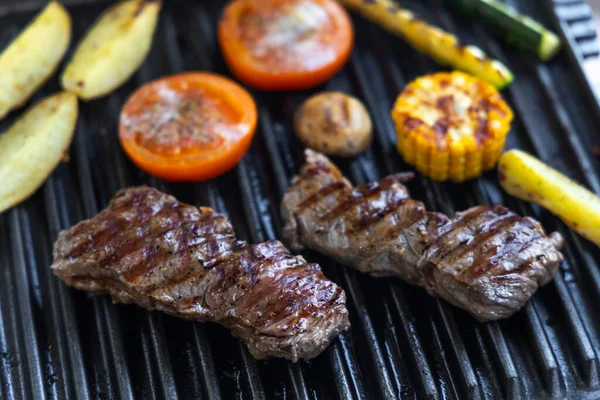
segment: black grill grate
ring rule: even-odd
[[[166,184],[145,176],[125,159],[116,137],[119,108],[136,86],[165,74],[194,69],[206,69],[228,74],[216,44],[215,28],[221,2],[166,1],[151,56],[134,79],[109,97],[82,105],[70,163],[61,165],[35,197],[0,217],[0,399],[34,398],[79,399],[274,398],[324,399],[333,398],[596,398],[600,397],[599,367],[600,323],[595,314],[600,297],[600,250],[577,236],[545,211],[509,198],[497,187],[495,173],[462,185],[434,183],[421,177],[409,185],[414,197],[424,200],[429,208],[449,213],[480,203],[502,203],[540,219],[548,230],[558,230],[567,238],[566,259],[554,282],[539,292],[524,310],[508,320],[481,325],[461,311],[427,295],[424,291],[390,279],[371,279],[313,253],[305,253],[306,258],[320,262],[327,276],[342,285],[348,294],[352,328],[314,361],[291,364],[281,360],[258,362],[221,327],[186,322],[157,313],[149,313],[132,306],[112,306],[108,297],[95,297],[69,289],[50,273],[53,243],[59,231],[96,214],[119,188],[144,182],[176,195],[180,200],[214,208],[229,215],[240,237],[256,242],[280,236],[279,199],[301,162],[301,147],[291,130],[291,114],[311,92],[276,94],[253,93],[259,105],[260,125],[251,151],[234,171],[206,184]],[[549,64],[539,64],[519,51],[495,41],[481,26],[445,8],[444,0],[405,1],[430,20],[456,32],[467,42],[480,44],[489,54],[506,62],[516,72],[517,80],[505,93],[517,115],[508,146],[527,149],[600,193],[600,160],[591,154],[592,146],[600,144],[598,105],[592,102],[571,58],[562,55]],[[388,112],[397,93],[415,76],[441,68],[375,26],[355,17],[357,45],[349,65],[323,88],[347,91],[365,100],[373,118],[376,136],[374,146],[355,160],[339,163],[355,183],[376,179],[390,172],[408,170],[394,150],[394,131]],[[77,39],[105,4],[72,5],[75,35]],[[551,5],[543,1],[544,7],[535,2],[517,2],[525,11],[551,24]],[[5,30],[12,34],[32,16],[28,13],[3,18]],[[561,24],[574,37],[584,36],[578,27]],[[56,78],[43,91],[46,95],[58,89]],[[561,7],[584,2],[559,1]]]

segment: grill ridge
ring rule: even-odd
[[[366,340],[366,346],[368,349],[369,367],[376,370],[375,378],[378,384],[379,395],[383,398],[395,398],[398,394],[392,387],[391,378],[379,345],[372,325],[371,318],[364,303],[363,296],[355,276],[342,266],[336,266],[342,269],[341,275],[345,284],[344,287],[348,294],[349,304],[353,305],[359,319],[359,324],[355,321],[353,326],[360,325],[362,335]],[[281,194],[291,179],[291,175],[286,174],[286,178],[278,178],[277,182],[285,182],[284,188],[278,188]],[[271,159],[274,159],[276,153],[270,151],[269,155]],[[338,273],[328,274],[332,277],[336,277]],[[269,132],[263,132],[263,134],[273,133],[270,129]],[[278,161],[271,164],[282,164]],[[277,175],[282,171],[275,170]],[[299,169],[299,164],[297,164],[295,170]],[[339,278],[334,280],[339,282]]]
[[[268,240],[276,239],[275,235],[267,233],[264,221],[261,219],[259,207],[256,201],[257,197],[262,195],[255,190],[256,186],[252,184],[253,179],[249,175],[247,166],[248,158],[244,158],[238,168],[238,182],[242,190],[242,202],[247,221],[250,228],[250,240],[256,243]],[[302,369],[298,367],[298,365],[287,363],[287,370],[295,398],[300,399],[308,399],[309,397]],[[262,229],[257,228],[262,225]]]
[[[351,63],[352,69],[356,74],[368,106],[372,113],[376,134],[381,147],[380,151],[384,154],[384,160],[386,164],[386,172],[397,171],[402,170],[391,159],[385,150],[386,146],[390,142],[390,138],[385,136],[385,132],[394,132],[391,123],[386,124],[382,122],[390,119],[383,117],[382,113],[387,112],[389,105],[385,105],[377,101],[371,89],[375,84],[373,79],[368,79],[369,76],[376,76],[377,74],[367,74],[361,64],[358,56],[353,56]],[[462,384],[470,396],[476,396],[478,389],[474,374],[469,362],[459,350],[455,354],[456,362],[462,373]],[[457,339],[453,333],[449,332],[451,342],[461,346]],[[439,312],[444,317],[443,305],[436,299]],[[404,85],[396,82],[393,83],[398,93]],[[372,63],[367,70],[374,71],[377,67]],[[417,359],[422,358],[413,351],[413,358]],[[428,204],[430,207],[433,201],[429,197]],[[361,181],[354,176],[353,178],[358,184]],[[423,360],[418,364],[424,364],[427,362]],[[449,323],[449,321],[445,320],[440,323]],[[363,60],[370,60],[364,56]],[[427,391],[431,394],[431,388]],[[397,79],[402,79],[399,75]],[[384,86],[379,85],[380,89]]]
[[[476,379],[473,369],[458,331],[453,317],[448,312],[448,306],[442,303],[439,299],[435,299],[436,306],[440,315],[441,319],[439,323],[443,325],[445,329],[443,330],[448,336],[448,341],[453,344],[451,351],[455,360],[456,365],[461,372],[460,380],[464,390],[468,393],[469,398],[473,398],[480,395],[479,390],[479,384]],[[394,90],[397,94],[401,91],[407,82],[403,77],[397,68],[393,83]],[[421,185],[429,189],[427,192],[433,194],[432,189],[438,189],[439,184],[433,184],[420,178]],[[434,210],[439,209],[435,201],[431,197],[424,199],[428,209]],[[447,214],[451,214],[452,210],[449,207],[449,202],[440,202],[441,210]],[[389,138],[381,138],[380,146],[384,149],[394,144],[390,142]],[[384,107],[380,104],[371,104],[369,109],[387,110],[391,106]],[[386,127],[380,126],[381,121],[378,117],[379,123],[375,121],[376,130],[382,132],[386,132]],[[370,85],[366,85],[367,81],[359,78],[359,82],[364,82],[362,88],[366,93]],[[406,167],[400,168],[397,167],[392,169],[387,169],[384,173],[390,173],[393,171],[406,170]],[[359,62],[353,62],[354,70],[360,71]],[[373,97],[366,95],[367,105],[372,101]],[[421,56],[417,56],[419,64],[425,63]],[[437,193],[438,200],[441,195],[448,198],[447,193]],[[362,78],[366,77],[366,73],[362,72]],[[387,132],[393,132],[393,130],[388,127]]]
[[[536,72],[536,77],[539,83],[543,87],[561,127],[568,139],[571,149],[575,153],[579,168],[583,173],[588,184],[597,191],[598,179],[592,172],[593,170],[589,158],[583,149],[578,137],[576,137],[571,124],[570,118],[559,100],[554,86],[550,81],[550,77],[547,66],[539,65],[533,68]],[[576,338],[576,343],[580,351],[579,359],[585,366],[588,383],[592,386],[597,386],[597,359],[586,333],[581,324],[580,318],[569,296],[560,272],[555,279],[552,285],[556,285],[567,313],[569,324]],[[534,134],[534,126],[527,117],[526,104],[530,103],[531,99],[525,100],[527,96],[518,85],[513,85],[509,89],[526,129],[527,135],[533,144],[536,152],[544,159],[552,159],[549,155]],[[496,57],[504,58],[498,46],[490,46],[489,52]],[[475,29],[483,40],[489,43],[487,35],[479,25]],[[569,251],[569,244],[566,249]]]
[[[544,88],[550,101],[550,103],[562,129],[568,139],[579,169],[582,173],[587,184],[596,192],[600,192],[599,179],[590,171],[593,171],[590,161],[581,144],[570,127],[569,117],[560,103],[549,79],[547,68],[539,65],[535,70],[537,79]],[[559,272],[549,287],[556,286],[568,317],[568,321],[575,338],[575,342],[580,353],[578,357],[586,370],[588,383],[592,386],[598,385],[598,361],[585,331],[581,325],[580,317],[573,304],[563,280],[563,276]],[[553,158],[535,138],[534,125],[527,121],[525,109],[525,94],[520,92],[519,86],[512,86],[509,90],[519,110],[519,114],[526,127],[526,133],[533,144],[536,153],[543,159],[549,160]],[[570,270],[568,258],[563,265],[563,269]],[[491,53],[500,53],[499,48],[493,48]],[[567,243],[566,252],[570,251],[570,243]]]
[[[31,236],[27,216],[23,214],[23,209],[13,209],[10,216],[11,230],[11,247],[17,251],[13,251],[13,266],[28,266],[28,268],[17,267],[13,269],[14,287],[17,295],[17,310],[20,318],[18,318],[28,371],[28,382],[31,393],[37,393],[45,399],[46,393],[41,368],[41,355],[39,351],[37,333],[34,324],[33,308],[30,290],[27,284],[30,280],[36,282],[33,275],[35,268],[35,262],[32,255]]]
[[[165,32],[162,38],[166,45],[162,47],[167,49],[166,59],[168,64],[168,68],[162,67],[164,73],[176,73],[183,70],[184,64],[180,51],[176,42],[176,34],[172,17],[169,13],[165,17]],[[242,361],[240,369],[246,371],[246,379],[248,384],[248,388],[252,398],[257,399],[264,398],[264,392],[256,362],[250,355],[245,347],[241,343],[237,343]],[[206,204],[218,211],[228,214],[226,210],[223,206],[223,201],[219,202],[215,197],[219,197],[212,185],[208,184],[211,194]],[[160,189],[168,191],[163,183],[155,181],[155,186]],[[210,70],[212,69],[208,59],[203,63],[203,67]],[[153,74],[139,74],[144,76],[143,81],[148,81],[145,77],[157,75]]]
[[[90,399],[88,381],[84,366],[82,347],[80,339],[78,324],[74,309],[72,298],[68,288],[56,281],[49,268],[45,268],[46,272],[45,277],[48,283],[49,298],[52,300],[58,298],[59,304],[52,304],[52,311],[56,310],[52,320],[61,328],[55,327],[57,331],[54,348],[58,347],[58,357],[64,369],[57,371],[65,375],[62,380],[65,384],[65,396],[69,393],[76,393],[77,398],[84,399]],[[58,237],[60,230],[66,227],[66,200],[64,196],[64,189],[56,188],[59,184],[54,178],[50,177],[44,195],[50,230],[52,239]],[[51,262],[51,244],[48,259],[48,266]],[[71,380],[67,376],[67,372],[71,373]],[[70,388],[67,383],[71,384]]]
[[[386,304],[387,312],[386,318],[389,325],[393,324],[393,311],[402,322],[404,338],[409,342],[409,350],[403,350],[398,349],[398,356],[405,352],[417,366],[415,375],[419,385],[423,388],[423,392],[427,398],[439,398],[438,392],[432,371],[427,361],[421,340],[416,333],[414,318],[411,314],[406,303],[399,290],[390,287],[389,294],[392,303],[391,307]],[[399,348],[401,347],[396,338],[394,345]],[[398,365],[397,358],[390,360]]]
[[[343,333],[338,340],[331,344],[330,359],[333,366],[335,366],[335,375],[341,379],[336,381],[338,392],[340,398],[365,398],[364,389],[361,382],[355,378],[360,374],[355,372],[357,363],[349,350]],[[265,108],[261,108],[259,104],[260,116],[260,131],[262,134],[257,139],[264,143],[263,148],[266,148],[271,166],[273,167],[277,197],[281,198],[292,176],[286,173],[276,140],[275,133],[272,128],[271,118]],[[281,237],[281,228],[278,228],[278,237]],[[279,222],[278,226],[281,227]]]
[[[255,93],[261,118],[253,147],[234,172],[211,182],[188,185],[166,184],[147,177],[126,160],[117,141],[115,122],[121,105],[135,87],[161,75],[197,68],[228,73],[215,41],[215,24],[221,2],[166,2],[150,57],[132,81],[107,98],[82,106],[70,165],[61,165],[34,199],[0,217],[0,246],[11,251],[0,253],[0,356],[0,398],[86,398],[96,397],[170,399],[196,397],[215,399],[232,397],[262,399],[277,395],[287,398],[450,398],[593,397],[600,389],[600,323],[590,315],[600,297],[600,273],[597,262],[600,252],[544,211],[510,198],[498,189],[493,175],[459,186],[435,183],[419,178],[408,185],[416,198],[423,199],[429,208],[449,213],[480,203],[502,203],[542,221],[547,230],[558,230],[566,237],[565,261],[555,280],[536,295],[523,311],[506,321],[480,324],[446,304],[398,281],[370,279],[309,251],[305,258],[321,263],[327,276],[341,284],[347,292],[353,328],[342,336],[318,359],[293,365],[277,360],[257,363],[240,342],[223,338],[224,330],[139,310],[131,306],[112,306],[105,297],[89,298],[66,287],[51,275],[52,242],[61,230],[101,209],[119,188],[144,182],[200,205],[207,205],[229,215],[240,237],[258,241],[280,237],[279,200],[301,163],[301,149],[290,128],[291,113],[312,91],[280,95]],[[561,57],[547,65],[538,65],[521,53],[496,43],[479,23],[471,24],[456,13],[431,12],[447,8],[442,0],[409,1],[407,5],[453,32],[461,21],[460,36],[470,43],[485,43],[485,50],[518,71],[517,81],[506,93],[518,114],[508,147],[521,146],[556,164],[600,193],[600,162],[588,154],[600,113],[592,106],[582,106],[586,82],[568,82],[563,78],[574,68]],[[355,160],[339,163],[343,170],[356,183],[373,180],[386,174],[409,169],[394,152],[395,133],[388,113],[392,100],[410,78],[440,68],[373,25],[355,17],[358,45],[347,67],[323,88],[345,91],[364,99],[374,121],[374,146]],[[101,5],[73,7],[77,31],[82,32]],[[581,53],[591,34],[582,24],[562,22],[560,28],[581,42]],[[548,8],[519,3],[527,12],[544,21]],[[191,376],[179,376],[181,348],[185,351],[185,362],[194,366]],[[171,329],[183,327],[184,344],[176,343]],[[57,90],[55,79],[43,93]],[[223,350],[220,340],[233,346]],[[331,382],[320,382],[326,372]]]
[[[24,393],[30,392],[31,389],[26,386],[27,382],[25,370],[25,362],[19,362],[19,360],[25,361],[26,355],[19,331],[19,323],[18,318],[16,289],[13,283],[13,273],[10,268],[5,268],[2,272],[2,281],[0,287],[3,293],[8,293],[9,295],[5,303],[5,308],[2,314],[7,317],[3,324],[5,327],[5,334],[8,342],[14,344],[12,349],[7,347],[6,354],[6,360],[11,370],[14,369],[12,376],[12,383],[16,389]],[[14,209],[11,213],[15,213]]]
[[[220,393],[214,360],[207,337],[202,330],[197,324],[193,324],[192,329],[202,372],[201,375],[204,381],[204,389],[203,394],[207,399],[216,400],[222,399]],[[183,71],[183,64],[181,60],[180,50],[175,50],[179,47],[176,41],[176,30],[174,26],[172,14],[168,14],[166,18],[164,39],[167,44],[168,56],[168,61],[170,65],[170,69],[175,73]],[[206,198],[202,194],[202,190],[199,190],[198,185],[194,185],[194,191],[196,194],[196,198]],[[202,204],[214,204],[214,201],[210,201],[203,199]],[[206,65],[203,65],[203,69],[206,69]],[[196,47],[195,52],[199,52]],[[197,40],[192,43],[198,43]],[[116,113],[119,113],[117,108]],[[203,59],[203,57],[198,58]]]
[[[131,391],[131,382],[127,368],[123,368],[126,364],[124,357],[124,349],[120,333],[120,328],[114,307],[109,304],[106,297],[94,296],[92,301],[94,305],[96,327],[98,334],[98,341],[102,350],[100,355],[102,359],[104,371],[100,373],[106,378],[106,390],[110,393],[117,392],[120,398],[133,399],[133,395]],[[91,218],[99,212],[94,193],[92,183],[91,169],[89,164],[85,144],[81,139],[81,135],[77,135],[74,141],[75,155],[78,164],[79,178],[79,184],[82,189],[82,200],[86,218]],[[78,125],[85,125],[85,111],[82,107]],[[116,391],[111,385],[111,381],[115,381],[117,385]],[[102,383],[100,383],[100,390],[105,390]],[[112,370],[114,370],[114,378],[110,378]],[[83,126],[82,131],[87,131]]]

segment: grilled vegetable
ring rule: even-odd
[[[559,217],[568,225],[584,237],[600,246],[600,198],[590,191],[527,153],[517,150],[511,150],[501,156],[498,167],[500,183],[503,188],[510,194],[521,199],[539,204]]]
[[[392,117],[396,125],[397,137],[397,149],[407,163],[413,165],[425,175],[437,180],[445,180],[449,179],[459,182],[477,177],[487,170],[493,168],[501,153],[514,114],[494,87],[476,78],[460,72],[434,74],[421,77],[408,85],[398,98],[392,110]]]
[[[151,47],[152,39],[161,5],[159,1],[128,0],[116,4],[109,8],[95,23],[78,46],[62,77],[62,84],[63,88],[76,94],[84,100],[88,100],[106,95],[124,83],[141,65]]]
[[[201,72],[192,72],[165,77],[146,84],[140,88],[127,100],[121,112],[119,131],[121,145],[128,156],[139,168],[155,176],[171,181],[195,181],[211,179],[228,171],[236,165],[248,150],[253,139],[257,120],[257,110],[253,98],[237,83],[219,75]]]
[[[7,132],[0,135],[0,197],[0,213],[29,197],[46,179],[64,156],[72,139],[78,112],[77,97],[69,92],[62,92],[44,99],[31,108],[9,128]]]
[[[417,50],[431,57],[441,64],[467,72],[482,79],[498,88],[502,88],[513,82],[513,73],[500,61],[488,58],[482,50],[474,46],[462,46],[455,36],[416,18],[412,12],[401,8],[389,0],[338,0],[344,5],[380,25],[384,28],[403,38]]]
[[[330,155],[346,157],[351,157],[365,150],[370,144],[372,140],[372,124],[368,112],[360,101],[346,94],[337,92],[324,92],[316,95],[308,99],[295,114],[294,125],[297,135],[306,146]]]
[[[71,20],[69,14],[60,3],[52,1],[41,11],[29,25],[0,55],[0,118],[4,117],[8,112],[23,105],[40,86],[50,77],[57,67],[66,51],[71,38]]]
[[[339,71],[349,58],[354,39],[352,23],[347,11],[334,0],[233,0],[226,6],[218,27],[218,41],[224,57],[233,74],[241,81],[250,86],[265,90],[293,90],[304,89],[321,84]]]
[[[554,56],[560,48],[561,42],[557,35],[547,29],[536,21],[526,16],[521,14],[516,10],[498,1],[492,0],[454,0],[453,2],[463,11],[480,19],[488,26],[492,27],[498,31],[510,42],[537,55],[541,60],[546,61]]]

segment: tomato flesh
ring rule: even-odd
[[[240,38],[251,58],[265,69],[275,72],[280,71],[297,71],[317,69],[333,61],[336,56],[336,50],[331,44],[335,31],[335,24],[323,8],[312,1],[304,1],[284,4],[280,7],[268,7],[263,10],[252,10],[248,9],[240,16]]]
[[[188,73],[165,78],[150,83],[137,90],[127,102],[121,114],[120,127],[120,140],[126,152],[139,167],[152,174],[170,180],[200,180],[212,178],[233,167],[247,150],[254,132],[256,121],[256,108],[249,94],[236,84],[228,79],[207,73]]]
[[[315,86],[326,80],[339,70],[349,57],[353,41],[353,29],[349,18],[344,9],[333,0],[234,0],[226,9],[219,25],[219,42],[225,58],[233,73],[241,80],[248,85],[267,90],[298,89]]]

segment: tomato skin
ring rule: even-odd
[[[334,39],[336,55],[332,61],[318,68],[304,70],[286,71],[274,71],[268,68],[264,68],[250,55],[248,50],[238,38],[240,32],[239,21],[249,3],[256,7],[267,7],[271,4],[281,4],[291,0],[263,0],[261,6],[257,0],[234,0],[227,5],[219,22],[218,29],[218,40],[225,60],[234,76],[247,85],[259,89],[267,91],[290,90],[300,90],[315,87],[325,82],[341,69],[350,57],[354,40],[354,30],[349,16],[344,8],[334,0],[310,0],[324,8],[337,27],[336,37]]]
[[[119,125],[119,137],[122,148],[131,160],[142,170],[154,176],[169,181],[202,181],[214,178],[234,168],[248,150],[253,139],[257,121],[257,110],[254,101],[247,91],[229,79],[215,74],[203,72],[192,72],[170,76],[153,81],[141,87],[132,94],[123,107]],[[245,127],[245,131],[235,140],[223,140],[223,144],[218,149],[198,150],[197,154],[187,155],[162,155],[152,151],[137,142],[134,138],[134,133],[126,122],[132,111],[144,107],[156,87],[164,84],[175,84],[195,88],[207,88],[229,107],[239,113],[240,118],[237,122]]]
[[[151,175],[171,182],[185,182],[206,181],[217,177],[233,169],[247,152],[252,142],[252,137],[245,137],[244,141],[240,145],[228,158],[224,158],[221,162],[213,164],[207,164],[202,166],[183,163],[179,165],[171,163],[158,163],[150,160],[144,152],[128,143],[121,141],[122,146],[125,152],[134,163],[139,168]]]

